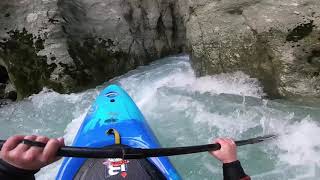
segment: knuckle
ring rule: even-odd
[[[13,136],[12,136],[8,138],[6,142],[12,141],[13,140],[17,138],[17,135]]]
[[[3,159],[7,159],[9,156],[9,152],[7,151],[2,150],[0,153],[1,158]]]
[[[23,155],[23,160],[26,162],[31,162],[35,160],[36,158],[37,157],[33,154],[30,153],[26,154],[24,157]]]
[[[60,142],[56,139],[50,139],[47,144],[47,146],[50,146],[50,149],[60,147]]]
[[[56,139],[51,139],[48,141],[54,144],[59,144],[59,141]]]
[[[41,162],[45,164],[49,163],[50,161],[50,157],[49,156],[44,154],[40,159]]]
[[[30,136],[25,136],[24,139],[31,140],[37,139],[36,138],[36,136],[34,135],[28,135]]]
[[[19,135],[15,135],[10,137],[7,139],[7,142],[11,141],[15,141],[21,138],[21,136]]]
[[[44,136],[37,136],[36,141],[43,142],[43,141],[47,141],[48,138]]]
[[[10,152],[8,156],[12,158],[14,158],[19,157],[19,153],[17,151],[14,151]]]
[[[20,139],[26,136],[22,135],[16,135],[12,137],[14,137],[14,139]]]
[[[14,161],[19,161],[21,157],[19,152],[15,151],[11,152],[10,151],[7,155],[7,159]]]

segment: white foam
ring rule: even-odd
[[[84,94],[82,93],[74,94],[76,93],[68,94],[60,94],[52,90],[45,88],[43,88],[43,89],[40,93],[36,94],[33,95],[28,98],[33,104],[33,105],[39,109],[43,107],[43,106],[47,106],[54,103],[58,101],[62,101],[67,102],[74,103],[83,99],[82,95]]]
[[[278,147],[282,150],[279,154],[280,160],[286,163],[294,166],[303,164],[306,165],[316,165],[320,166],[320,157],[319,153],[320,147],[320,126],[317,122],[312,120],[310,117],[307,117],[300,122],[297,122],[293,124],[287,125],[286,130],[286,134],[281,137],[278,142]]]
[[[214,136],[232,137],[238,139],[272,133],[283,134],[278,141],[271,141],[266,144],[250,146],[247,150],[257,153],[256,157],[263,158],[275,168],[270,169],[258,160],[251,156],[250,152],[240,150],[241,158],[246,159],[246,165],[253,172],[260,172],[252,177],[256,179],[318,179],[319,174],[320,160],[319,152],[320,146],[320,125],[313,119],[309,117],[297,122],[295,113],[272,107],[272,101],[265,101],[248,106],[245,101],[259,98],[264,95],[258,81],[240,72],[196,78],[186,57],[172,57],[168,60],[157,62],[145,67],[141,67],[118,79],[120,83],[134,99],[154,129],[160,141],[173,146],[204,143],[203,139],[210,139]],[[61,95],[57,93],[45,91],[30,98],[33,104],[39,108],[43,108],[62,101],[68,106],[76,104],[77,108],[72,109],[73,121],[66,127],[64,136],[67,144],[71,144],[83,120],[88,109],[88,105],[78,107],[78,103],[85,101],[88,93],[69,95]],[[188,171],[184,171],[182,175],[190,175],[191,179],[201,174],[201,177],[221,177],[221,167],[212,166],[212,161],[208,160],[208,156],[198,154],[194,156],[181,156],[174,162],[178,169],[192,169]],[[37,179],[53,179],[57,172],[61,161],[45,168],[37,175]],[[236,96],[227,96],[219,94],[230,94],[243,96],[243,102]],[[211,99],[205,98],[212,98],[212,100],[219,100],[219,104],[210,104]],[[257,164],[265,171],[253,170]],[[95,96],[98,92],[94,92],[89,96]],[[201,159],[190,158],[197,156]],[[245,96],[250,96],[258,98],[249,98]],[[216,110],[217,106],[221,109]]]
[[[89,109],[88,107],[80,116],[72,120],[72,122],[68,124],[67,128],[66,126],[65,132],[66,134],[64,135],[65,143],[68,144],[72,144],[74,137],[75,139],[76,134],[78,131],[85,117],[87,112]]]
[[[193,71],[189,61],[186,60],[188,56],[183,56],[181,57],[172,57],[177,61],[170,62],[164,65],[154,68],[148,69],[144,71],[135,73],[134,75],[120,79],[120,83],[133,97],[136,100],[139,107],[143,107],[144,104],[154,98],[158,88],[163,87],[169,87],[182,89],[190,92],[194,92],[216,94],[232,94],[244,96],[261,97],[264,95],[257,79],[251,78],[247,75],[241,72],[229,73],[197,78]]]
[[[218,74],[220,75],[211,76],[207,76],[199,78],[195,78],[188,86],[192,91],[196,91],[202,93],[208,92],[212,94],[220,94],[222,93],[227,94],[231,94],[245,96],[260,97],[264,95],[262,89],[259,85],[259,83],[257,79],[251,78],[247,75],[241,72],[234,72],[236,73]]]
[[[87,108],[81,115],[72,120],[72,122],[68,124],[68,125],[65,130],[65,134],[66,133],[64,136],[65,144],[68,145],[72,144],[73,140],[85,117],[86,113],[89,108]],[[43,168],[41,170],[36,176],[38,180],[43,180],[54,179],[51,177],[55,177],[57,174],[59,170],[60,166],[62,162],[62,158],[61,160]]]

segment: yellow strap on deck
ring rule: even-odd
[[[118,131],[114,129],[110,129],[105,133],[109,135],[113,134],[115,139],[115,144],[121,144],[121,139],[120,135]]]

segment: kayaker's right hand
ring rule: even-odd
[[[237,148],[235,143],[232,139],[224,138],[220,138],[216,140],[215,139],[214,143],[218,143],[221,145],[221,149],[216,151],[211,151],[210,154],[214,156],[216,158],[220,160],[221,162],[226,163],[230,163],[236,161],[237,161]]]
[[[30,170],[37,170],[41,168],[58,160],[59,158],[55,156],[57,152],[60,147],[64,146],[64,142],[63,138],[55,139],[49,139],[48,137],[31,135],[33,136],[13,136],[8,139],[2,147],[0,155],[1,159],[5,161],[11,165],[21,169]],[[26,145],[21,143],[23,139],[45,143],[47,145],[43,148]]]

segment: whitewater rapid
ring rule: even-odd
[[[21,102],[11,104],[0,109],[0,137],[5,138],[14,134],[39,134],[54,137],[64,136],[67,144],[71,144],[74,137],[91,104],[101,89],[110,83],[116,83],[122,86],[133,98],[143,113],[163,147],[195,145],[211,142],[215,137],[231,137],[238,140],[268,134],[281,134],[278,139],[259,144],[245,146],[238,149],[238,155],[246,172],[254,179],[262,180],[277,179],[305,179],[312,180],[319,179],[320,171],[320,126],[319,122],[320,112],[320,106],[309,106],[287,101],[272,101],[263,99],[264,94],[258,81],[240,72],[196,78],[190,64],[188,56],[178,56],[162,59],[148,66],[141,67],[100,86],[81,93],[67,95],[57,93],[47,89]],[[184,179],[196,180],[201,179],[222,179],[222,173],[221,164],[206,153],[178,156],[170,158],[173,163]],[[37,175],[37,179],[43,180],[48,179],[54,179],[61,162],[60,161],[41,170]]]

